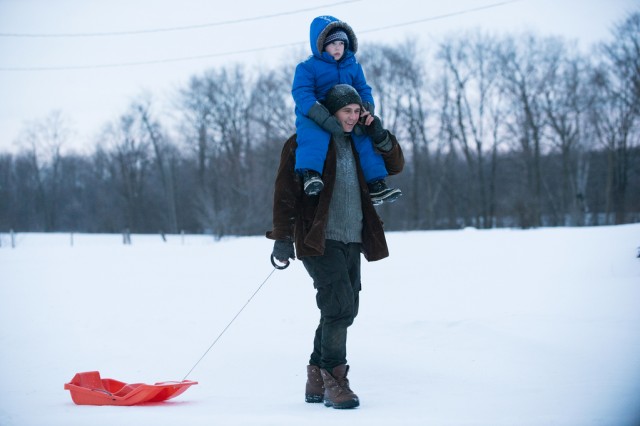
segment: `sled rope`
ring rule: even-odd
[[[184,377],[183,381],[187,379],[187,378],[196,367],[205,357],[226,331],[241,313],[268,280],[271,276],[278,268],[274,267],[272,271],[269,274],[259,286],[243,306],[226,326],[209,347],[205,352]]]

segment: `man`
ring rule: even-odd
[[[320,402],[335,408],[354,408],[359,406],[359,399],[349,386],[346,353],[347,328],[352,324],[358,312],[360,284],[360,252],[369,262],[388,257],[388,250],[381,221],[372,203],[357,153],[356,145],[360,143],[371,143],[366,136],[354,131],[359,120],[365,124],[365,131],[383,158],[388,172],[392,175],[401,172],[404,165],[404,157],[395,137],[382,127],[380,120],[362,109],[362,101],[356,90],[348,85],[338,84],[328,92],[324,104],[342,126],[344,134],[332,135],[322,177],[325,189],[317,195],[308,195],[304,192],[301,178],[295,171],[296,135],[292,136],[284,145],[275,185],[272,231],[267,232],[267,237],[275,240],[272,256],[285,264],[297,254],[315,284],[317,305],[320,310],[320,321],[315,333],[313,349],[307,369],[308,376],[305,395],[306,402]]]

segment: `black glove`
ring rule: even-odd
[[[367,135],[366,128],[367,126],[359,122],[353,127],[352,134],[354,134],[358,136],[363,136]]]
[[[376,148],[380,150],[386,152],[392,149],[392,143],[389,137],[388,131],[383,128],[381,121],[378,116],[374,116],[373,122],[368,126],[366,126],[366,131],[367,135],[371,138]]]
[[[331,134],[336,135],[343,135],[344,131],[341,124],[338,121],[335,116],[332,115],[325,106],[317,102],[310,108],[307,116],[319,125],[323,129]]]
[[[375,115],[375,106],[372,104],[368,102],[363,102],[363,108],[370,113],[371,117]]]
[[[294,245],[292,240],[276,240],[273,247],[272,256],[280,262],[285,263],[289,261],[289,259],[295,259]]]

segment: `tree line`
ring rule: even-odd
[[[408,162],[404,173],[389,180],[406,194],[397,203],[378,207],[389,230],[429,229],[603,225],[640,222],[640,12],[633,13],[612,29],[612,39],[585,53],[570,41],[531,34],[495,36],[477,31],[450,37],[428,50],[411,41],[394,45],[365,44],[358,56],[374,92],[377,114],[401,142]],[[175,93],[171,107],[163,110],[153,97],[143,93],[118,118],[104,127],[90,155],[63,150],[74,134],[60,111],[29,125],[21,137],[22,151],[0,154],[0,230],[100,232],[207,232],[216,236],[261,234],[270,227],[274,179],[283,142],[295,131],[290,88],[294,64],[276,68],[250,71],[241,65],[210,69],[192,77]]]

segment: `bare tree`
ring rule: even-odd
[[[60,198],[60,167],[62,156],[62,148],[68,141],[71,134],[71,128],[68,119],[64,117],[61,111],[53,111],[46,117],[28,124],[23,131],[20,142],[26,147],[34,181],[36,186],[35,201],[36,214],[41,218],[37,229],[48,231],[56,230],[58,223],[58,205]]]
[[[513,142],[519,147],[522,168],[525,172],[523,185],[519,195],[516,209],[522,227],[537,227],[543,224],[542,212],[543,208],[543,180],[541,163],[546,122],[546,116],[543,109],[544,101],[543,95],[550,70],[555,68],[560,56],[559,44],[553,39],[539,39],[531,34],[517,39],[509,36],[500,46],[500,57],[502,76],[502,87],[507,96],[513,116],[508,124]]]
[[[247,168],[251,145],[248,86],[249,82],[242,67],[237,66],[232,68],[217,70],[209,70],[200,77],[192,79],[188,89],[181,93],[182,104],[186,106],[186,115],[192,128],[189,134],[196,135],[200,188],[195,200],[196,206],[202,226],[212,232],[218,237],[228,234],[246,232],[245,226],[252,214],[253,201],[251,195],[251,182]]]
[[[569,46],[563,45],[559,47],[561,54],[557,62],[554,58],[547,74],[547,84],[543,87],[544,101],[543,108],[549,125],[551,145],[560,152],[560,185],[552,185],[560,189],[559,200],[556,207],[557,225],[585,225],[587,218],[588,208],[586,203],[587,197],[589,171],[590,165],[588,151],[591,146],[591,139],[585,122],[587,109],[593,102],[593,96],[587,80],[584,76],[589,74],[590,67],[587,61],[576,53],[569,52]]]
[[[247,158],[247,178],[253,188],[251,196],[254,210],[254,214],[248,218],[252,225],[259,229],[269,227],[271,222],[271,212],[273,200],[273,186],[282,148],[285,142],[295,131],[295,121],[293,100],[290,93],[293,67],[284,67],[279,70],[265,72],[259,75],[250,90],[248,116],[250,127],[249,133],[251,143],[250,154]]]
[[[155,155],[155,162],[162,186],[166,217],[166,231],[173,233],[178,233],[177,210],[175,192],[176,183],[174,179],[174,171],[172,167],[172,157],[177,155],[168,143],[167,138],[158,119],[153,119],[151,110],[152,106],[152,101],[149,96],[145,96],[144,98],[137,102],[133,106],[144,129],[147,133]]]
[[[496,55],[492,47],[496,44],[494,38],[479,33],[475,33],[449,40],[441,45],[438,57],[443,61],[448,82],[451,80],[449,98],[446,102],[452,114],[448,127],[452,140],[457,143],[457,147],[462,153],[468,169],[468,175],[465,182],[467,206],[466,211],[467,222],[483,228],[493,227],[495,220],[495,180],[496,156],[498,145],[497,137],[502,115],[501,97],[498,88],[498,77]]]
[[[149,232],[150,216],[145,214],[146,207],[145,202],[150,196],[145,190],[152,162],[151,150],[152,146],[148,133],[143,124],[139,119],[136,105],[132,104],[128,112],[123,114],[119,119],[106,127],[101,138],[109,157],[110,174],[114,185],[124,201],[125,222],[123,226],[134,232]]]
[[[451,152],[447,152],[447,141],[441,137],[442,132],[434,129],[442,129],[438,120],[437,98],[438,91],[436,86],[433,82],[429,82],[423,73],[424,67],[416,67],[413,76],[408,85],[405,115],[405,119],[408,137],[407,141],[411,144],[411,161],[412,167],[409,172],[413,177],[409,197],[413,204],[409,223],[409,227],[421,229],[434,229],[437,225],[437,206],[444,188],[444,183],[449,174],[447,166],[451,157]]]
[[[442,193],[446,171],[444,165],[443,144],[439,138],[432,137],[434,128],[438,127],[436,103],[434,97],[438,96],[435,86],[428,78],[427,68],[423,62],[426,55],[413,40],[408,40],[396,46],[390,46],[377,44],[367,46],[360,58],[366,71],[368,82],[373,87],[376,106],[376,115],[380,116],[385,126],[391,130],[403,143],[408,166],[403,174],[392,178],[402,185],[405,196],[401,202],[411,208],[400,210],[386,205],[381,208],[385,215],[405,229],[436,227],[436,207]]]
[[[604,55],[602,64],[594,78],[599,94],[597,102],[594,106],[592,118],[596,126],[596,132],[599,140],[606,150],[608,159],[606,197],[606,221],[618,224],[627,222],[627,202],[630,172],[634,148],[639,146],[639,135],[638,122],[640,118],[640,12],[636,12],[614,29],[612,42],[603,46]],[[609,220],[613,213],[614,219]]]
[[[250,90],[249,109],[250,130],[253,140],[257,140],[261,146],[263,141],[272,141],[281,148],[285,140],[295,132],[294,120],[295,120],[293,112],[294,108],[293,100],[290,94],[291,88],[292,72],[290,68],[282,68],[278,70],[270,70],[258,75]]]
[[[389,229],[409,229],[508,226],[571,225],[636,222],[640,216],[640,98],[640,17],[636,12],[614,29],[614,38],[599,50],[581,56],[564,40],[525,36],[492,37],[477,32],[446,38],[435,56],[424,51],[412,39],[394,46],[371,44],[359,55],[374,91],[377,114],[402,143],[407,163],[405,172],[389,179],[406,194],[397,204],[378,208]],[[100,143],[89,157],[62,149],[73,136],[63,114],[57,113],[28,125],[21,137],[23,148],[17,155],[0,154],[0,229],[39,231],[81,230],[97,232],[148,232],[185,230],[213,232],[214,236],[260,234],[269,224],[274,176],[283,142],[295,131],[290,85],[294,63],[276,70],[258,70],[250,75],[242,66],[211,69],[191,78],[181,89],[172,110],[159,113],[157,100],[142,95],[100,134]],[[167,128],[169,118],[176,117],[178,126]]]
[[[193,76],[188,83],[186,87],[180,90],[176,102],[176,107],[179,112],[179,132],[184,137],[185,144],[190,151],[194,153],[197,160],[197,182],[201,190],[205,188],[207,180],[208,159],[210,155],[209,150],[209,134],[211,126],[212,112],[212,106],[207,96],[207,92],[209,84],[205,76]]]

